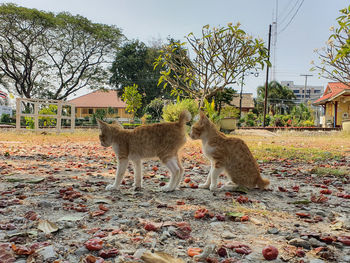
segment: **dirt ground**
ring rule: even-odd
[[[132,187],[133,171],[130,163],[120,191],[106,191],[105,187],[114,179],[116,164],[112,149],[100,147],[97,131],[78,132],[72,135],[37,135],[29,133],[17,134],[10,131],[0,131],[0,262],[57,262],[255,262],[265,262],[262,251],[265,246],[271,245],[277,248],[279,253],[275,262],[350,262],[350,136],[339,132],[325,133],[277,133],[240,131],[230,136],[238,136],[247,142],[258,161],[263,177],[268,178],[271,183],[267,191],[239,189],[229,192],[223,190],[216,192],[197,188],[198,184],[204,182],[209,170],[208,162],[202,154],[200,142],[189,140],[182,152],[182,157],[185,173],[181,187],[174,192],[166,193],[159,190],[169,179],[168,171],[156,160],[144,161],[143,190],[135,192]],[[145,255],[151,256],[159,250],[167,254],[160,254],[167,259],[146,259]],[[189,256],[188,248],[198,248],[203,251],[196,257]],[[227,181],[222,174],[220,185]]]

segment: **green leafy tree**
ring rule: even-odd
[[[156,46],[152,47],[148,47],[142,42],[135,40],[124,44],[116,53],[114,61],[111,70],[112,75],[110,79],[110,83],[115,86],[119,96],[123,95],[125,87],[135,84],[138,85],[139,92],[142,94],[142,107],[144,107],[150,103],[153,99],[162,97],[167,99],[169,96],[169,91],[168,91],[162,87],[157,87],[158,80],[160,76],[160,70],[153,67],[153,62],[159,55],[160,48]]]
[[[183,100],[178,100],[177,103],[171,103],[167,105],[163,108],[163,114],[162,116],[165,121],[172,122],[177,121],[180,115],[180,114],[183,110],[187,110],[191,113],[192,117],[192,118],[197,115],[199,111],[197,102],[195,100],[191,99],[185,99]]]
[[[162,68],[159,84],[164,83],[168,83],[171,87],[173,93],[183,93],[193,98],[198,99],[200,108],[204,103],[204,99],[208,99],[214,96],[228,86],[234,84],[244,71],[262,68],[267,61],[267,51],[262,40],[253,38],[241,29],[239,24],[233,26],[229,23],[227,27],[211,28],[207,25],[202,28],[202,35],[198,38],[191,32],[186,38],[189,49],[185,49],[186,43],[173,43],[163,47],[161,54],[155,62],[155,67]],[[193,59],[189,59],[189,54],[193,55]]]
[[[13,4],[1,4],[0,9],[0,80],[10,92],[17,93],[20,97],[35,98],[65,99],[70,95],[85,87],[95,88],[102,87],[108,80],[107,66],[110,61],[110,56],[118,47],[122,35],[119,29],[113,26],[94,23],[79,15],[74,16],[66,12],[57,14],[20,7]]]
[[[164,102],[162,99],[158,98],[157,98],[153,100],[146,106],[146,112],[151,115],[152,119],[159,120],[161,119],[163,107],[164,107]]]
[[[124,88],[124,92],[122,96],[123,101],[126,102],[127,105],[126,110],[132,113],[133,114],[135,114],[137,110],[141,107],[142,103],[142,96],[138,91],[138,87],[135,83],[133,86],[127,86]]]
[[[349,85],[350,79],[350,5],[346,8],[340,10],[341,15],[337,18],[338,28],[331,27],[330,29],[332,33],[327,42],[325,47],[321,49],[316,49],[315,51],[319,59],[319,63],[315,64],[316,63],[312,62],[314,65],[311,70],[317,70],[320,76],[333,81],[340,82],[344,83],[345,85]]]
[[[294,126],[308,126],[312,126],[314,122],[314,112],[311,107],[304,104],[299,104],[293,108],[291,112],[292,118],[292,122]]]
[[[270,106],[270,111],[274,114],[283,114],[290,113],[291,109],[295,105],[294,101],[296,98],[292,90],[287,87],[282,85],[276,81],[271,81],[268,85],[268,102]],[[265,86],[259,86],[257,89],[257,107],[259,112],[263,111],[265,96]]]
[[[231,88],[229,88],[225,87],[222,91],[217,92],[213,98],[215,102],[215,110],[218,111],[219,116],[221,114],[221,110],[224,105],[231,105],[232,99],[237,96],[239,96],[237,93],[237,91]]]

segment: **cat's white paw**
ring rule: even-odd
[[[232,184],[227,184],[223,185],[220,189],[226,191],[234,191],[236,188],[236,186]]]
[[[115,187],[117,186],[113,184],[108,184],[110,185],[107,185],[105,189],[108,191],[109,190],[119,190],[119,187]]]
[[[220,189],[216,186],[218,185],[210,185],[209,189],[211,190],[209,191],[214,191],[212,192],[217,191]]]
[[[176,190],[174,188],[169,186],[164,186],[166,187],[162,187],[161,190],[164,192],[170,192]]]
[[[198,188],[204,189],[208,189],[209,187],[209,185],[204,183],[205,184],[200,184],[199,183]]]

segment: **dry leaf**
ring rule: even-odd
[[[147,252],[143,254],[141,258],[143,260],[147,263],[183,263],[185,262],[181,259],[172,257],[172,256],[166,253],[162,252],[157,252],[153,253]]]
[[[46,234],[50,234],[50,233],[58,231],[58,229],[57,225],[47,220],[40,220],[37,228],[42,231]]]

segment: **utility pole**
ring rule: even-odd
[[[309,76],[313,76],[314,75],[304,74],[300,74],[300,76],[305,76],[305,80],[304,91],[304,101],[303,99],[304,103],[306,103],[306,95],[307,83],[307,79]]]
[[[239,118],[241,118],[242,114],[242,98],[243,92],[244,76],[245,72],[243,72],[242,77],[241,89],[240,93],[239,108]]]
[[[268,85],[269,67],[269,62],[267,65],[266,77],[265,90],[264,111],[263,122],[263,127],[267,126],[266,125],[266,117],[267,105],[268,89]],[[270,60],[270,53],[271,35],[271,29],[272,25],[270,23],[269,27],[269,31],[268,46],[268,63]]]

